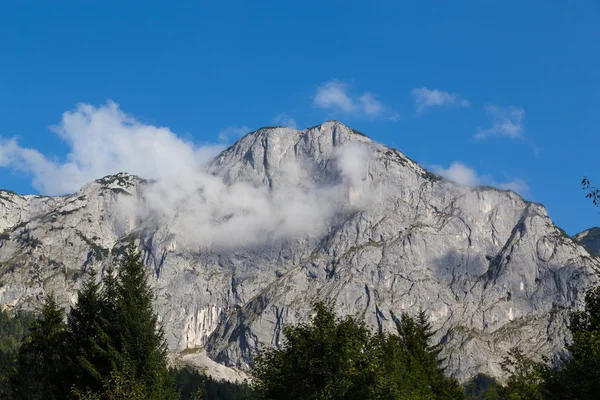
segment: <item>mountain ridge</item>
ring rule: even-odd
[[[592,254],[598,256],[600,253],[600,227],[592,227],[581,232],[573,236],[573,239],[578,242],[588,250]]]
[[[463,187],[433,174],[400,152],[374,142],[335,120],[308,129],[262,128],[250,133],[214,158],[203,170],[174,182],[162,182],[122,173],[91,181],[74,194],[48,198],[0,197],[0,232],[9,232],[0,238],[0,303],[7,307],[34,307],[44,292],[54,290],[67,308],[76,301],[75,292],[90,268],[101,270],[117,259],[128,240],[134,240],[142,250],[157,294],[156,308],[172,353],[201,348],[212,359],[239,370],[251,369],[253,357],[263,346],[280,344],[282,325],[306,320],[314,300],[336,300],[337,313],[360,315],[375,329],[393,329],[393,321],[403,311],[412,312],[421,307],[429,311],[438,339],[445,342],[448,371],[463,381],[482,371],[501,378],[500,359],[511,346],[521,345],[528,354],[561,352],[566,338],[566,308],[579,305],[585,289],[596,283],[600,262],[555,226],[542,204],[529,202],[514,192]]]

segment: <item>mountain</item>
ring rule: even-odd
[[[600,227],[594,227],[577,234],[573,237],[576,241],[586,248],[590,253],[596,255],[600,254]]]
[[[501,378],[500,360],[511,347],[518,346],[531,355],[561,352],[567,336],[568,308],[581,304],[585,289],[596,284],[600,261],[554,224],[541,204],[526,201],[517,194],[488,187],[469,188],[445,180],[429,172],[397,150],[376,143],[339,122],[331,121],[303,131],[280,127],[262,128],[245,136],[198,172],[163,181],[150,181],[123,173],[93,181],[73,194],[61,197],[24,196],[0,191],[0,302],[11,309],[36,307],[45,291],[54,291],[67,308],[76,301],[76,291],[91,268],[102,269],[119,258],[128,242],[134,239],[142,249],[157,292],[156,309],[163,325],[171,352],[188,355],[197,351],[226,366],[246,371],[252,367],[252,358],[262,346],[277,345],[282,340],[281,327],[309,318],[312,303],[320,298],[334,300],[337,313],[359,315],[375,328],[391,329],[402,311],[414,314],[421,308],[428,310],[447,357],[448,371],[463,381],[481,371]]]

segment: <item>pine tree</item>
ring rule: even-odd
[[[348,316],[343,319],[337,318],[332,308],[322,303],[317,303],[314,307],[316,314],[309,322],[283,328],[285,340],[280,349],[265,349],[256,361],[252,384],[261,398],[274,399],[373,399],[372,391],[378,387],[375,381],[375,365],[371,346],[372,342],[372,334],[364,323]]]
[[[440,364],[443,360],[439,356],[442,349],[439,344],[431,345],[431,339],[435,333],[424,310],[420,310],[415,320],[404,312],[397,324],[397,330],[406,351],[405,362],[409,372],[406,378],[406,382],[400,384],[414,387],[415,393],[424,398],[446,399],[450,400],[465,399],[464,391],[456,379],[446,376]]]
[[[22,341],[29,331],[29,327],[35,320],[35,316],[33,313],[20,311],[15,314],[6,310],[0,310],[0,399],[14,399],[13,390],[10,380],[10,376],[15,367],[15,359]]]
[[[506,385],[500,389],[500,394],[504,399],[541,400],[545,398],[543,395],[544,377],[542,364],[536,362],[529,358],[518,348],[514,348],[510,350],[501,363],[502,370],[509,375]],[[584,399],[581,397],[575,396],[571,398]]]
[[[64,321],[64,311],[59,307],[53,294],[45,296],[40,318],[32,324],[29,333],[25,338],[17,357],[17,365],[13,379],[16,399],[33,400],[39,399],[50,400],[65,399],[70,391],[70,381],[67,372],[66,374],[68,362],[66,346],[66,325]]]
[[[149,398],[143,385],[135,380],[125,377],[114,372],[112,372],[109,378],[105,380],[104,385],[102,389],[93,391],[89,389],[85,392],[77,389],[73,391],[77,400],[145,400]]]
[[[74,380],[76,390],[101,390],[105,380],[109,377],[113,367],[112,358],[116,350],[113,346],[113,340],[107,330],[110,325],[104,314],[107,308],[100,291],[100,286],[96,282],[96,273],[92,271],[88,280],[79,292],[77,305],[72,309],[68,317],[69,341],[71,352],[70,357],[71,375]]]
[[[102,281],[101,301],[102,309],[102,315],[109,323],[114,324],[116,323],[116,314],[119,292],[118,287],[119,283],[113,266],[109,264],[103,276]]]
[[[118,330],[118,340],[117,347],[123,359],[117,360],[122,376],[131,376],[134,380],[143,384],[150,399],[162,399],[177,398],[172,380],[168,372],[167,361],[167,349],[162,329],[158,327],[157,317],[153,310],[153,292],[148,282],[148,275],[140,254],[132,242],[128,247],[120,266],[118,283],[115,290],[116,298],[115,326]],[[105,295],[109,294],[111,287],[107,287]]]
[[[398,334],[384,333],[373,334],[364,323],[351,317],[337,318],[330,308],[319,302],[315,307],[316,315],[310,322],[284,328],[285,341],[280,349],[268,349],[257,358],[252,383],[258,394],[267,399],[383,399],[458,400],[464,399],[464,391],[456,380],[445,376],[438,364],[439,345],[430,345],[432,335],[431,324],[423,311],[416,320],[403,313],[397,325]]]
[[[415,326],[419,335],[425,343],[425,350],[432,356],[437,360],[438,367],[442,372],[446,369],[441,366],[445,359],[439,356],[442,350],[441,344],[431,344],[431,340],[436,333],[433,328],[426,311],[420,308],[415,319]]]
[[[552,399],[575,398],[583,400],[592,399],[597,399],[600,391],[600,286],[588,290],[585,297],[585,309],[581,311],[575,311],[570,314],[570,324],[569,329],[572,335],[572,341],[566,347],[570,355],[562,359],[559,368],[552,368],[548,362],[542,366],[542,374],[544,382],[544,392],[545,398]]]

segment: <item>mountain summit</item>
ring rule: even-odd
[[[513,345],[531,354],[562,351],[566,335],[567,308],[578,305],[586,289],[596,283],[600,261],[553,224],[542,204],[528,202],[513,192],[484,187],[470,188],[450,182],[429,172],[397,150],[379,144],[339,122],[331,121],[301,131],[282,127],[262,128],[245,136],[203,168],[172,180],[148,181],[123,173],[91,182],[76,193],[61,197],[21,196],[11,192],[0,192],[0,303],[9,308],[31,308],[38,304],[43,292],[54,291],[67,307],[76,301],[76,291],[91,269],[101,270],[121,255],[125,245],[133,239],[142,249],[156,289],[156,305],[172,353],[199,348],[220,364],[244,370],[252,368],[253,358],[262,346],[274,346],[282,341],[282,326],[307,319],[314,300],[335,300],[338,313],[358,315],[377,329],[391,329],[402,311],[414,314],[421,308],[427,310],[447,354],[448,371],[463,381],[479,372],[501,376],[499,361]]]

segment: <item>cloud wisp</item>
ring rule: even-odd
[[[457,94],[444,91],[437,89],[432,90],[425,87],[415,88],[411,90],[411,94],[415,102],[415,106],[418,113],[422,113],[428,108],[453,106],[458,107],[470,107],[470,102],[467,100],[462,98]]]
[[[235,141],[241,137],[245,134],[250,132],[251,129],[244,125],[245,126],[229,126],[219,131],[218,137],[219,141],[224,142],[228,142]]]
[[[140,221],[152,216],[168,220],[168,234],[175,234],[178,241],[196,246],[206,246],[226,248],[262,244],[269,241],[319,233],[326,228],[329,219],[343,207],[361,207],[360,200],[352,205],[348,195],[350,188],[361,183],[371,156],[365,145],[342,147],[333,155],[332,164],[340,178],[338,182],[326,185],[317,184],[303,162],[308,160],[289,160],[282,164],[276,190],[272,190],[266,185],[251,184],[251,180],[234,180],[221,178],[217,170],[210,170],[210,163],[224,147],[220,145],[199,145],[182,139],[167,128],[143,124],[133,117],[123,112],[115,102],[98,107],[81,103],[75,110],[64,113],[60,124],[52,129],[68,145],[69,151],[63,161],[49,158],[35,149],[21,147],[15,139],[0,141],[0,166],[21,170],[31,175],[34,187],[43,194],[56,195],[75,192],[90,181],[120,172],[127,172],[154,181],[144,188],[142,201],[127,197],[118,203],[118,213],[122,218],[123,227],[132,217]]]
[[[352,93],[350,84],[336,80],[331,80],[319,86],[313,99],[313,105],[318,108],[341,114],[352,115],[374,119],[379,118],[397,120],[397,114],[389,112],[387,108],[378,98],[375,94],[368,92],[357,94]]]
[[[281,125],[292,129],[298,129],[298,125],[296,120],[288,115],[287,113],[280,113],[273,119],[273,123],[277,125]]]
[[[525,116],[525,112],[523,108],[514,106],[510,106],[506,108],[502,108],[494,105],[489,105],[484,108],[492,120],[492,127],[478,130],[474,137],[479,140],[494,137],[523,138],[523,123]]]
[[[440,165],[433,165],[429,167],[432,171],[441,176],[456,183],[472,187],[481,185],[497,187],[497,188],[505,190],[511,190],[525,197],[531,196],[529,187],[525,181],[521,179],[517,179],[501,182],[496,181],[491,175],[478,175],[475,170],[460,162],[453,162],[447,169]]]

